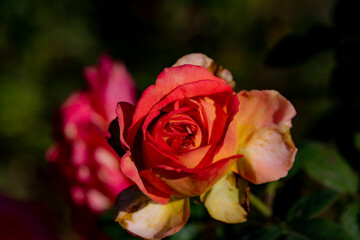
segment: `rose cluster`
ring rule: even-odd
[[[181,58],[171,67],[165,69],[158,77],[154,85],[147,88],[137,102],[117,98],[129,90],[125,87],[114,84],[113,89],[108,89],[92,99],[97,113],[110,113],[116,106],[107,105],[118,100],[116,112],[119,129],[111,132],[113,137],[118,135],[118,140],[124,154],[118,156],[102,142],[105,138],[86,130],[81,134],[82,123],[78,120],[63,129],[70,153],[65,151],[67,155],[62,157],[58,154],[52,159],[71,159],[73,165],[80,154],[84,162],[88,156],[94,157],[107,155],[116,160],[113,165],[105,164],[107,171],[101,178],[97,172],[98,180],[107,179],[111,182],[114,191],[118,195],[115,208],[115,221],[132,234],[147,239],[160,239],[175,233],[183,227],[190,215],[189,198],[198,196],[213,218],[228,223],[240,223],[246,221],[249,210],[249,182],[257,184],[273,181],[286,176],[293,163],[297,150],[290,136],[291,121],[296,113],[291,103],[274,90],[234,92],[235,83],[230,72],[203,54],[190,54]],[[81,154],[74,151],[80,138],[82,145]],[[91,116],[84,110],[94,124],[99,122],[97,117]],[[109,123],[112,117],[104,118],[106,114],[101,117]],[[104,191],[106,184],[99,187],[98,191]],[[102,85],[98,84],[94,89],[102,89]],[[119,181],[110,181],[116,175]],[[103,167],[97,164],[95,169]],[[103,101],[110,98],[109,102]]]

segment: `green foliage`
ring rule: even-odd
[[[355,240],[359,240],[360,238],[360,202],[357,201],[348,205],[341,216],[340,221],[341,225]]]
[[[313,219],[298,227],[299,230],[309,239],[316,239],[337,240],[353,240],[352,236],[349,235],[345,230],[335,223],[329,220],[323,219]]]
[[[246,236],[244,236],[240,239],[245,240],[249,240],[253,239],[262,240],[275,240],[279,238],[283,233],[284,229],[283,228],[279,226],[274,225],[272,226],[263,227]]]
[[[308,142],[299,148],[299,152],[297,156],[297,161],[301,161],[302,167],[309,175],[312,178],[325,186],[340,192],[349,192],[353,193],[357,191],[358,187],[358,178],[352,170],[348,163],[346,161],[335,149],[327,147],[319,143],[313,142]]]
[[[296,221],[298,222],[305,221],[310,218],[312,218],[324,211],[327,208],[337,199],[338,193],[331,190],[323,190],[312,195],[304,197],[298,200],[291,208],[288,213],[287,217],[287,221],[290,222]]]

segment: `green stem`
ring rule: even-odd
[[[268,218],[272,216],[272,209],[271,209],[259,198],[255,195],[251,193],[250,194],[250,204],[256,208],[264,217]]]
[[[265,190],[265,194],[264,201],[267,206],[272,209],[274,202],[277,190],[282,186],[282,183],[279,181],[274,181],[276,182],[271,182],[267,184],[267,186]]]

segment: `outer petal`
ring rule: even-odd
[[[245,156],[237,162],[237,170],[242,177],[256,184],[277,180],[282,177],[286,176],[288,171],[292,166],[297,150],[290,136],[291,119],[295,116],[296,112],[292,104],[277,92],[272,90],[267,90],[263,91],[243,91],[237,94],[240,100],[239,111],[239,126],[239,141],[238,152]]]
[[[189,217],[190,211],[188,198],[172,199],[168,204],[164,205],[159,204],[153,201],[144,195],[135,187],[130,187],[119,194],[116,204],[114,217],[116,222],[118,222],[121,226],[134,235],[147,239],[160,239],[178,232],[186,223]]]
[[[249,213],[249,201],[250,187],[247,181],[242,179],[233,173],[231,171],[230,173],[217,182],[210,190],[201,196],[201,200],[205,205],[209,213],[214,219],[228,223],[240,223],[246,221]]]
[[[121,162],[121,169],[125,176],[126,176],[136,183],[136,184],[142,192],[155,201],[161,204],[165,204],[169,202],[170,194],[162,191],[154,186],[148,181],[146,177],[141,177],[138,169],[133,160],[130,152],[128,152],[122,157]]]
[[[232,166],[241,155],[237,155],[221,160],[204,168],[197,168],[193,169],[189,168],[180,169],[176,169],[166,166],[156,166],[151,170],[157,175],[169,186],[173,189],[181,196],[191,197],[192,196],[197,196],[205,192],[217,182],[221,178],[228,173]]]
[[[235,87],[235,83],[232,76],[231,72],[226,69],[223,69],[222,66],[221,66],[214,62],[215,61],[204,54],[200,53],[192,53],[187,55],[186,55],[179,59],[177,61],[173,66],[179,66],[187,64],[195,65],[204,67],[206,68],[216,76],[217,76],[223,79],[233,88]]]
[[[126,139],[127,135],[128,128],[130,127],[133,114],[135,107],[135,106],[129,103],[125,102],[119,102],[117,105],[116,112],[118,119],[119,126],[120,130],[120,141],[123,146],[125,150],[129,150],[129,146],[125,139]]]

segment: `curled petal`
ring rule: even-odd
[[[125,150],[129,150],[130,147],[126,141],[127,133],[127,131],[131,124],[132,117],[135,107],[135,106],[129,103],[125,102],[119,102],[117,105],[116,112],[118,119],[119,126],[120,130],[120,141],[123,146]]]
[[[195,65],[204,67],[206,68],[216,76],[217,76],[223,79],[233,88],[235,88],[235,82],[233,81],[233,77],[231,73],[231,72],[226,69],[223,69],[222,66],[221,66],[214,62],[215,61],[204,54],[200,53],[192,53],[184,56],[177,60],[177,62],[172,66],[179,66],[187,64]]]
[[[144,195],[134,185],[120,193],[117,199],[116,204],[114,217],[116,222],[118,222],[121,226],[134,235],[147,239],[160,239],[178,232],[185,224],[189,217],[190,211],[188,198],[172,198],[169,203],[165,205],[162,205],[153,201]]]
[[[162,191],[154,186],[153,183],[149,182],[148,177],[149,176],[143,177],[140,176],[139,171],[132,158],[131,152],[127,152],[121,159],[121,169],[125,176],[126,176],[132,180],[139,188],[142,192],[155,201],[161,204],[165,204],[169,202],[170,194]]]
[[[238,119],[239,135],[239,141],[238,152],[245,156],[237,162],[237,172],[244,178],[256,184],[277,180],[282,177],[286,176],[288,171],[292,166],[297,150],[290,136],[291,119],[295,116],[296,112],[292,104],[277,92],[272,90],[267,90],[263,91],[243,91],[238,94],[240,102]]]
[[[249,183],[245,180],[236,175],[232,172],[228,172],[230,173],[224,177],[220,180],[207,192],[200,197],[202,202],[204,202],[205,206],[212,217],[217,220],[228,223],[240,223],[246,221],[249,213],[249,200],[250,188]]]

